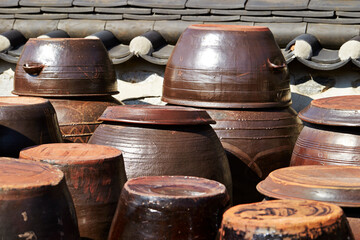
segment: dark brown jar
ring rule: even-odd
[[[291,102],[289,75],[285,60],[271,32],[267,27],[205,24],[199,24],[188,27],[181,35],[169,59],[165,70],[162,100],[171,104],[211,108],[261,108],[290,106]]]
[[[95,131],[88,143],[106,145],[120,149],[123,153],[126,173],[128,179],[143,176],[166,175],[182,175],[202,177],[218,181],[224,184],[227,188],[230,195],[232,190],[231,175],[227,158],[223,148],[216,134],[209,124],[214,122],[205,111],[182,107],[168,106],[134,105],[126,105],[122,106],[108,107],[99,120],[104,121]]]
[[[360,238],[360,166],[347,166],[329,165],[325,166],[317,165],[308,165],[306,166],[296,166],[279,169],[274,171],[263,181],[259,183],[257,187],[258,191],[268,197],[275,199],[288,199],[313,200],[332,203],[342,207],[347,217],[356,240]]]
[[[30,160],[45,162],[56,166],[64,172],[67,185],[73,199],[79,225],[80,236],[87,239],[98,240],[102,240],[107,239],[111,224],[114,215],[121,190],[126,180],[124,165],[121,151],[115,148],[99,145],[79,143],[57,143],[53,144],[47,144],[26,148],[20,152],[20,158]]]
[[[62,142],[61,136],[55,110],[49,101],[45,99],[32,97],[0,97],[0,156],[14,157],[18,157],[20,150],[26,147],[46,143],[51,143]]]
[[[224,185],[217,182],[202,178],[182,176],[150,176],[131,179],[124,185],[113,222],[108,240],[117,240],[121,239],[126,240],[132,239],[163,240],[180,240],[189,239],[210,240],[216,238],[221,221],[222,215],[229,203],[229,198]]]
[[[0,221],[0,235],[2,239],[30,239],[75,240],[79,240],[79,233],[75,211],[71,197],[64,178],[64,174],[58,169],[48,164],[10,158],[0,158],[0,204],[1,208]]]
[[[319,202],[315,201],[283,200],[275,200],[256,203],[240,205],[231,208],[224,213],[220,233],[220,240],[286,240],[288,239],[295,240],[355,240],[351,231],[347,220],[341,208],[333,204]]]
[[[98,39],[72,38],[31,38],[26,43],[23,50],[16,67],[14,79],[14,94],[19,95],[49,97],[65,97],[88,96],[99,96],[110,95],[118,93],[116,77],[114,67],[102,42]]]
[[[64,142],[87,143],[90,138],[95,130],[101,123],[98,119],[108,106],[113,106],[122,105],[122,103],[110,96],[106,96],[102,97],[96,97],[66,98],[68,99],[60,98],[48,98],[55,109],[58,118],[60,129]]]
[[[226,152],[229,162],[232,177],[233,189],[233,204],[247,203],[261,201],[263,197],[256,190],[256,185],[272,171],[276,169],[289,166],[291,156],[294,145],[298,135],[301,131],[302,125],[295,111],[291,107],[286,108],[268,109],[251,109],[233,110],[219,109],[205,109],[208,113],[217,123],[212,125],[222,144]]]
[[[299,113],[299,116],[304,122],[305,127],[300,134],[293,151],[291,162],[291,166],[302,165],[360,165],[360,96],[355,95],[351,96],[342,96],[318,99],[312,101],[310,105]]]

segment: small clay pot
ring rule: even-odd
[[[174,240],[195,239],[204,240],[215,239],[221,222],[222,215],[229,202],[229,198],[225,186],[217,182],[201,178],[181,176],[150,176],[131,179],[124,185],[113,222],[108,240],[130,239],[165,240]]]
[[[56,168],[48,164],[10,158],[0,158],[0,206],[1,210],[0,219],[0,235],[2,239],[29,239],[75,240],[79,240],[79,234],[76,216],[74,206],[64,178],[64,174]]]
[[[175,175],[184,175],[202,177],[221,182],[226,186],[230,196],[232,191],[231,175],[227,158],[223,148],[216,134],[209,124],[214,122],[204,110],[199,110],[191,108],[170,106],[130,105],[108,107],[99,120],[104,121],[95,131],[88,143],[94,144],[107,145],[120,149],[124,155],[125,168],[128,179],[144,176]]]
[[[0,156],[14,157],[18,157],[20,150],[26,147],[46,143],[51,143],[62,142],[61,136],[55,111],[53,107],[49,101],[41,98],[27,97],[0,97]]]
[[[272,171],[276,169],[289,166],[292,152],[297,138],[302,128],[302,124],[295,111],[291,107],[285,108],[263,109],[206,109],[207,113],[217,122],[212,126],[219,138],[226,152],[230,167],[232,177],[233,189],[233,204],[249,203],[254,202],[261,201],[264,197],[256,191],[256,185],[268,175]]]
[[[25,149],[20,152],[20,158],[44,162],[52,164],[58,167],[64,172],[66,181],[73,199],[79,224],[80,236],[96,240],[102,240],[107,239],[113,216],[115,212],[121,189],[126,181],[126,178],[121,150],[106,146],[74,143],[59,143],[57,144],[46,144],[32,147]]]
[[[110,96],[106,96],[102,97],[94,97],[70,98],[64,99],[56,98],[48,98],[55,109],[58,118],[60,129],[64,142],[87,143],[90,138],[95,130],[101,123],[98,119],[108,106],[113,106],[122,105],[122,103]]]
[[[291,102],[289,75],[285,60],[271,32],[267,27],[205,24],[190,25],[181,35],[168,61],[164,76],[163,93],[162,100],[171,104],[211,108],[268,108],[289,106]]]
[[[14,89],[13,93],[17,95],[52,97],[98,96],[109,95],[118,93],[116,77],[114,67],[102,42],[98,39],[72,38],[30,38],[25,45],[15,70],[14,85]]]
[[[354,240],[354,238],[342,209],[337,206],[332,204],[313,201],[277,200],[249,204],[239,205],[231,208],[224,213],[220,233],[220,240],[253,240],[257,239],[276,240],[330,240]]]
[[[295,145],[291,160],[291,166],[304,165],[360,165],[360,120],[360,96],[355,95],[353,96],[342,96],[318,99],[312,101],[310,105],[299,113],[299,117],[303,120],[305,126],[300,135]]]
[[[257,187],[258,191],[268,197],[275,199],[282,199],[313,200],[332,203],[342,207],[349,221],[352,230],[356,239],[360,239],[360,166],[348,166],[328,165],[324,166],[320,165],[309,165],[307,166],[297,166],[284,168],[273,171],[265,180],[259,183]]]

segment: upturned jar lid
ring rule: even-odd
[[[325,125],[338,126],[351,126],[355,127],[360,126],[360,95],[350,95],[348,96],[340,96],[325,98],[317,99],[312,101],[309,106],[308,106],[299,113],[299,118],[306,122],[317,124]]]
[[[331,165],[327,166],[317,165],[309,165],[305,166],[297,166],[284,168],[276,170],[270,173],[268,177],[257,185],[257,190],[261,193],[272,198],[283,199],[303,199],[330,202],[343,207],[360,207],[360,166],[345,166]]]
[[[150,124],[159,125],[203,125],[216,123],[208,114],[205,110],[201,110],[193,108],[174,106],[141,105],[125,105],[123,106],[109,106],[100,117],[99,120],[102,121],[120,122],[129,123]]]

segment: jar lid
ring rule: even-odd
[[[299,118],[306,122],[317,124],[325,125],[338,126],[351,126],[355,127],[360,126],[360,95],[350,95],[348,96],[340,96],[325,98],[317,99],[312,101],[309,106],[308,106],[299,113]]]
[[[279,169],[270,173],[268,177],[257,185],[257,190],[261,193],[272,198],[283,199],[303,199],[330,202],[345,207],[360,207],[360,166],[350,166],[330,165],[326,166],[318,165],[308,165],[306,166],[296,166]]]
[[[216,123],[208,114],[205,110],[201,110],[193,108],[174,106],[143,105],[125,105],[123,106],[109,106],[104,112],[99,119],[101,121],[108,121],[130,123],[148,124],[163,125],[198,125],[211,124]]]

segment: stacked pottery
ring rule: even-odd
[[[263,198],[256,190],[256,184],[263,179],[273,170],[289,165],[293,147],[302,126],[295,111],[289,107],[291,100],[288,71],[284,58],[269,29],[265,27],[257,27],[218,25],[192,25],[185,30],[179,40],[167,64],[164,77],[163,94],[162,100],[170,104],[191,106],[204,108],[216,122],[213,126],[221,141],[227,153],[231,170],[234,191],[233,200],[235,204],[258,201]]]
[[[174,106],[130,105],[118,106],[108,107],[99,120],[103,121],[95,131],[89,142],[91,144],[97,144],[111,146],[117,148],[123,152],[126,175],[128,179],[145,176],[178,175],[201,177],[217,181],[225,185],[230,195],[232,190],[231,179],[231,175],[227,158],[223,148],[216,134],[209,124],[215,123],[204,110]]]
[[[124,165],[121,151],[112,147],[97,145],[93,145],[82,143],[56,143],[52,144],[45,144],[24,149],[20,153],[20,158],[25,159],[44,162],[54,165],[64,172],[67,185],[74,202],[77,217],[79,225],[80,237],[93,240],[102,240],[107,239],[112,219],[114,215],[121,190],[126,180]]]
[[[66,142],[87,142],[95,129],[100,123],[96,120],[107,107],[120,104],[117,100],[111,97],[111,95],[118,93],[115,72],[112,63],[104,46],[100,40],[96,39],[56,38],[50,38],[48,39],[29,39],[24,48],[15,70],[14,89],[13,93],[22,96],[38,96],[48,98],[55,108],[58,118],[63,138]]]
[[[313,200],[332,203],[342,207],[347,217],[356,240],[360,239],[360,166],[338,166],[340,165],[324,166],[319,165],[313,166],[308,165],[306,166],[296,166],[275,170],[263,181],[258,184],[257,188],[259,192],[273,199],[286,199],[309,200]]]

